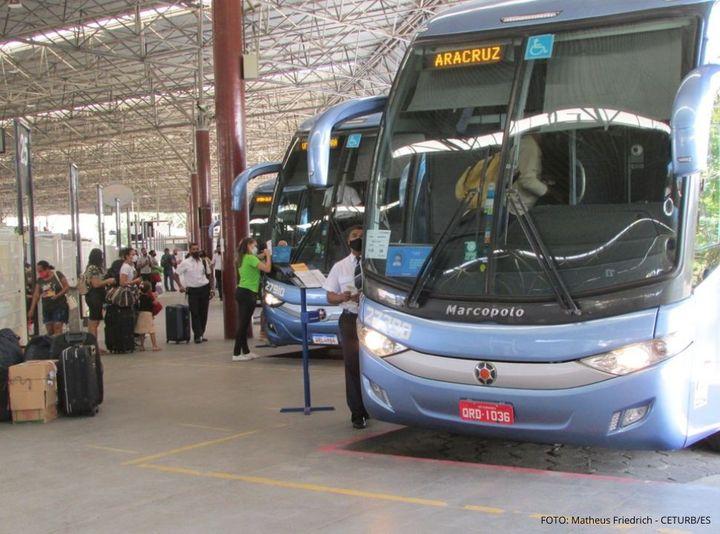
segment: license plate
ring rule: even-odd
[[[459,403],[459,410],[460,416],[463,420],[468,421],[508,425],[514,425],[514,410],[511,405],[498,403],[461,400]]]
[[[336,335],[325,335],[314,334],[312,337],[312,343],[320,345],[339,345],[338,339]]]

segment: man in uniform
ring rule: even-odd
[[[357,334],[357,324],[359,297],[362,287],[362,271],[361,262],[363,230],[359,225],[348,230],[347,241],[351,251],[349,255],[335,264],[328,275],[324,288],[327,292],[327,299],[330,304],[339,305],[343,310],[339,321],[342,351],[345,365],[346,393],[347,403],[351,413],[351,421],[354,428],[359,429],[366,428],[368,415],[362,400],[359,358],[359,342]]]

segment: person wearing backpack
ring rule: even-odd
[[[28,314],[28,321],[32,321],[38,302],[42,302],[43,321],[50,336],[62,334],[64,326],[69,320],[69,309],[66,294],[69,289],[69,285],[63,273],[57,270],[45,260],[37,262],[37,281],[35,285],[32,300]]]
[[[173,275],[174,261],[174,256],[170,252],[169,248],[165,248],[163,256],[161,258],[161,266],[163,270],[163,274],[164,290],[170,292],[174,292],[175,290]]]
[[[84,272],[83,276],[86,289],[85,300],[89,311],[88,332],[97,338],[99,326],[103,319],[103,312],[106,295],[106,288],[116,284],[116,279],[112,277],[107,277],[106,272],[103,266],[103,252],[96,248],[91,250],[89,257],[88,264]]]

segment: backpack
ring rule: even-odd
[[[24,362],[23,352],[19,344],[18,338],[14,331],[8,328],[0,329],[0,368],[6,369],[13,365]]]

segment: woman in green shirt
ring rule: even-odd
[[[264,264],[258,256],[257,241],[251,238],[245,238],[238,247],[236,257],[236,264],[238,280],[238,286],[235,292],[239,319],[232,361],[246,361],[254,359],[258,356],[250,351],[247,341],[247,333],[250,326],[256,303],[260,285],[261,271],[267,273],[271,272],[271,254],[268,249],[260,256],[264,256]]]

